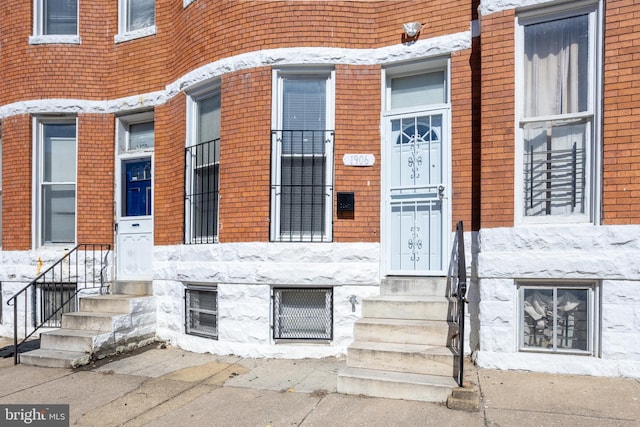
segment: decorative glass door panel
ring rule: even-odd
[[[390,137],[388,141],[390,152],[390,165],[388,195],[390,214],[388,244],[390,257],[389,265],[391,274],[421,274],[441,272],[443,268],[445,213],[447,209],[445,193],[445,179],[443,137],[443,114],[424,114],[390,120]]]

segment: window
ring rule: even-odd
[[[199,336],[217,339],[218,335],[217,295],[217,288],[204,286],[188,286],[185,290],[185,328],[186,334]]]
[[[315,340],[331,340],[333,336],[333,290],[329,288],[274,288],[274,320],[273,335],[274,339]]]
[[[519,288],[520,308],[520,350],[562,353],[572,353],[592,355],[596,354],[599,288],[594,283],[577,283],[557,284],[520,284]]]
[[[78,35],[78,0],[36,0],[35,5],[35,29],[34,33],[37,35]]]
[[[218,235],[219,166],[220,140],[220,93],[216,92],[199,98],[192,98],[189,121],[193,124],[188,131],[191,145],[186,148],[186,184],[185,219],[187,223],[185,227],[185,243],[212,243],[217,241]]]
[[[155,0],[120,0],[120,14],[119,33],[126,33],[144,29],[145,28],[153,27],[155,24]]]
[[[47,283],[40,286],[41,304],[40,310],[41,321],[44,321],[44,326],[57,328],[61,327],[62,314],[77,311],[76,283]]]
[[[274,77],[274,113],[273,122],[277,127],[272,133],[272,220],[271,239],[278,241],[331,241],[333,181],[333,99],[332,73],[320,74],[292,74],[275,72]]]
[[[593,221],[594,215],[597,167],[595,163],[597,134],[595,114],[597,93],[596,74],[596,30],[595,9],[564,11],[550,20],[547,14],[544,19],[537,17],[520,17],[520,39],[522,55],[519,62],[521,81],[520,124],[522,178],[521,215],[531,221],[552,217],[556,220],[563,218],[572,221]]]
[[[40,245],[75,242],[76,200],[76,120],[36,119],[36,160],[37,164],[34,169],[36,177],[34,181],[36,185],[35,193],[36,223],[34,229],[36,233],[36,246]]]

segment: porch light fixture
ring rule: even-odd
[[[422,24],[418,22],[410,22],[408,23],[404,23],[403,26],[404,31],[409,38],[412,38],[416,36],[420,31],[422,27]]]

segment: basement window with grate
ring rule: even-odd
[[[185,290],[185,330],[186,334],[209,338],[218,339],[217,287],[188,285]]]
[[[273,310],[274,308],[273,323],[273,339],[278,340],[331,340],[333,336],[333,288],[273,288]]]

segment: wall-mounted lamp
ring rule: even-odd
[[[410,22],[408,23],[404,23],[403,26],[404,31],[409,38],[412,38],[416,36],[420,31],[422,27],[422,24],[418,22]]]

